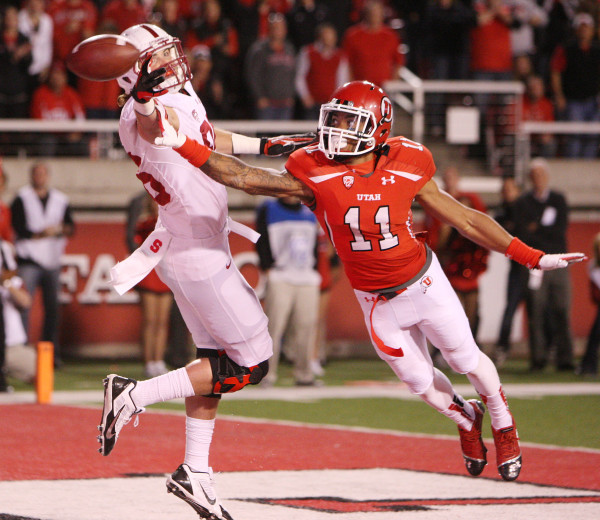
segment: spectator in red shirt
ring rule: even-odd
[[[396,32],[385,24],[384,17],[384,4],[379,0],[370,0],[365,4],[363,21],[347,29],[344,39],[343,47],[350,61],[351,76],[353,80],[366,80],[382,86],[386,81],[397,78],[399,68],[404,65],[404,57],[400,50],[401,41]]]
[[[509,8],[500,0],[478,0],[475,6],[477,13],[477,27],[473,28],[470,33],[471,43],[471,70],[473,79],[484,80],[511,80],[513,67],[510,29],[513,19]]]
[[[523,101],[523,120],[528,121],[543,121],[550,122],[555,120],[554,113],[554,106],[551,101],[545,94],[545,87],[544,82],[541,76],[531,75],[527,80],[527,89]],[[556,152],[556,140],[554,134],[538,134],[532,135],[531,142],[531,156],[554,157]]]
[[[91,0],[55,0],[48,6],[48,13],[52,17],[54,24],[53,42],[54,52],[53,61],[64,61],[75,45],[94,34],[98,20],[98,14],[97,9]]]
[[[140,0],[110,0],[103,8],[101,18],[103,22],[113,22],[117,27],[117,33],[120,33],[129,27],[146,22],[148,17],[148,13],[146,9],[142,4]]]
[[[54,121],[75,120],[85,120],[85,112],[83,103],[77,91],[67,84],[67,77],[65,66],[59,62],[55,62],[51,69],[47,82],[34,91],[31,107],[31,118]],[[74,155],[81,154],[85,148],[82,142],[82,134],[77,132],[65,133],[52,133],[46,132],[37,140],[38,146],[38,154],[48,156],[59,154],[64,155]]]
[[[325,23],[318,26],[316,41],[312,44],[302,47],[297,57],[296,82],[296,90],[303,106],[303,114],[305,119],[318,119],[321,104],[326,103],[330,98],[331,93],[338,87],[349,81],[350,74],[348,61],[346,55],[337,45],[337,32],[333,24]]]
[[[470,65],[471,75],[474,80],[503,81],[513,79],[513,65],[510,28],[513,22],[510,10],[503,0],[477,0],[475,8],[477,15],[477,26],[470,31],[470,39],[471,60]],[[481,119],[484,124],[497,120],[497,113],[498,107],[492,106],[490,94],[478,94],[474,97],[475,103],[481,113]],[[482,126],[482,133],[480,142],[484,143]],[[502,139],[503,135],[496,135],[496,139]]]

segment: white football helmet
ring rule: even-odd
[[[179,39],[171,36],[160,27],[150,24],[140,24],[128,28],[120,34],[141,51],[138,60],[130,70],[118,79],[119,86],[128,94],[136,83],[143,63],[150,55],[154,55],[159,52],[170,53],[170,61],[162,61],[156,68],[166,67],[165,80],[155,88],[158,90],[165,89],[171,92],[178,91],[184,83],[191,78],[190,68],[186,57]],[[152,62],[148,66],[149,71],[153,70]]]

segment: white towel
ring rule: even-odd
[[[138,283],[152,271],[164,256],[169,246],[171,240],[171,236],[165,228],[160,227],[155,229],[146,239],[139,248],[134,251],[128,258],[111,268],[111,279],[110,283],[115,289],[118,294],[122,295]]]

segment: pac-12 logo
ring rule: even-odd
[[[428,275],[426,275],[420,280],[420,284],[422,292],[426,293],[429,288],[432,284],[433,283],[433,279]]]
[[[353,186],[354,182],[354,177],[350,175],[345,175],[342,180],[344,185],[347,189],[349,189]]]

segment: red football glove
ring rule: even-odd
[[[303,134],[285,135],[270,138],[262,137],[260,144],[260,154],[271,156],[278,156],[291,153],[297,149],[307,146],[316,142],[317,140],[317,135],[312,132]]]
[[[131,92],[131,96],[139,103],[145,104],[154,97],[160,96],[167,93],[168,89],[153,90],[154,88],[164,81],[166,72],[164,67],[148,73],[148,65],[153,56],[150,53],[143,63],[136,83]]]

